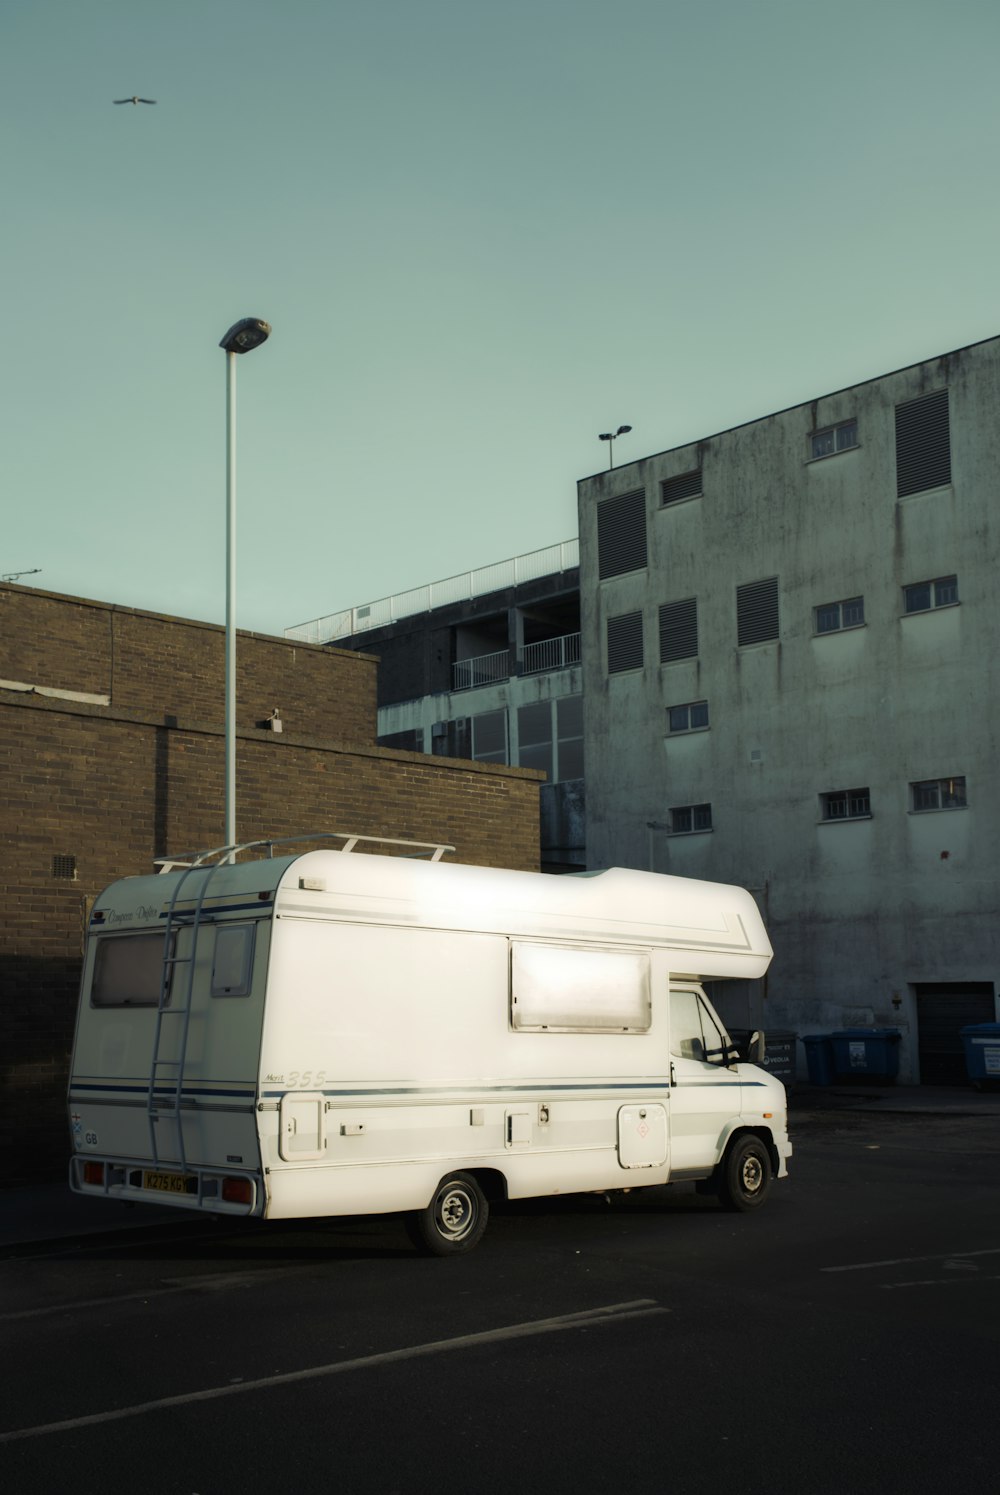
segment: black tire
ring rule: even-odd
[[[424,1253],[440,1257],[458,1255],[472,1250],[482,1238],[488,1221],[489,1209],[487,1200],[474,1176],[461,1171],[445,1176],[428,1206],[407,1216],[407,1230],[413,1243]]]
[[[769,1194],[773,1173],[770,1153],[765,1143],[756,1136],[746,1136],[736,1140],[729,1149],[720,1167],[719,1184],[719,1198],[726,1209],[744,1212],[758,1208]]]

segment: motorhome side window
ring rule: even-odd
[[[648,952],[625,952],[514,942],[511,948],[511,1028],[526,1031],[646,1032],[650,1029],[651,1013],[649,958]]]
[[[675,1057],[719,1062],[727,1047],[720,1031],[698,994],[694,991],[674,990],[670,996],[671,1032],[671,1052]]]
[[[251,924],[223,925],[217,927],[213,959],[211,993],[213,997],[236,997],[249,995],[251,983],[255,925]]]
[[[107,936],[98,941],[91,992],[91,1004],[95,1007],[158,1006],[164,967],[164,933],[144,933]]]

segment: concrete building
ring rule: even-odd
[[[0,943],[0,1137],[7,1184],[62,1173],[68,1152],[65,1094],[84,938],[93,899],[114,877],[153,871],[153,857],[217,845],[223,841],[224,630],[216,626],[13,585],[0,586],[0,786],[4,812],[0,830],[0,881],[5,901]],[[327,830],[454,844],[451,860],[538,870],[538,772],[388,749],[376,744],[376,660],[371,656],[241,632],[237,657],[237,827],[241,840]]]
[[[384,747],[535,769],[547,775],[541,793],[541,866],[546,871],[581,870],[585,865],[582,680],[580,642],[578,544],[572,540],[284,630],[287,639],[367,651],[378,657],[378,743]]]
[[[902,1029],[901,1080],[961,1079],[961,1024],[996,1019],[1000,964],[997,906],[1000,803],[998,695],[1000,535],[1000,338],[995,338],[590,477],[579,483],[581,619],[587,777],[587,857],[591,866],[618,864],[741,883],[757,891],[776,952],[766,985],[721,997],[726,1018],[805,1032],[882,1024]]]

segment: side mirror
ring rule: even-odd
[[[753,1030],[750,1035],[746,1047],[746,1058],[748,1062],[758,1065],[762,1065],[765,1054],[765,1034],[759,1030]]]

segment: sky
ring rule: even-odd
[[[5,0],[0,9],[1,254],[5,299],[0,384],[1,575],[56,592],[220,623],[225,611],[226,359],[218,340],[244,315],[271,322],[271,340],[236,362],[237,623],[266,634],[575,536],[577,480],[608,465],[598,432],[633,426],[615,445],[615,463],[649,455],[998,333],[1000,4],[984,0],[526,0]],[[138,92],[156,106],[112,104]]]

